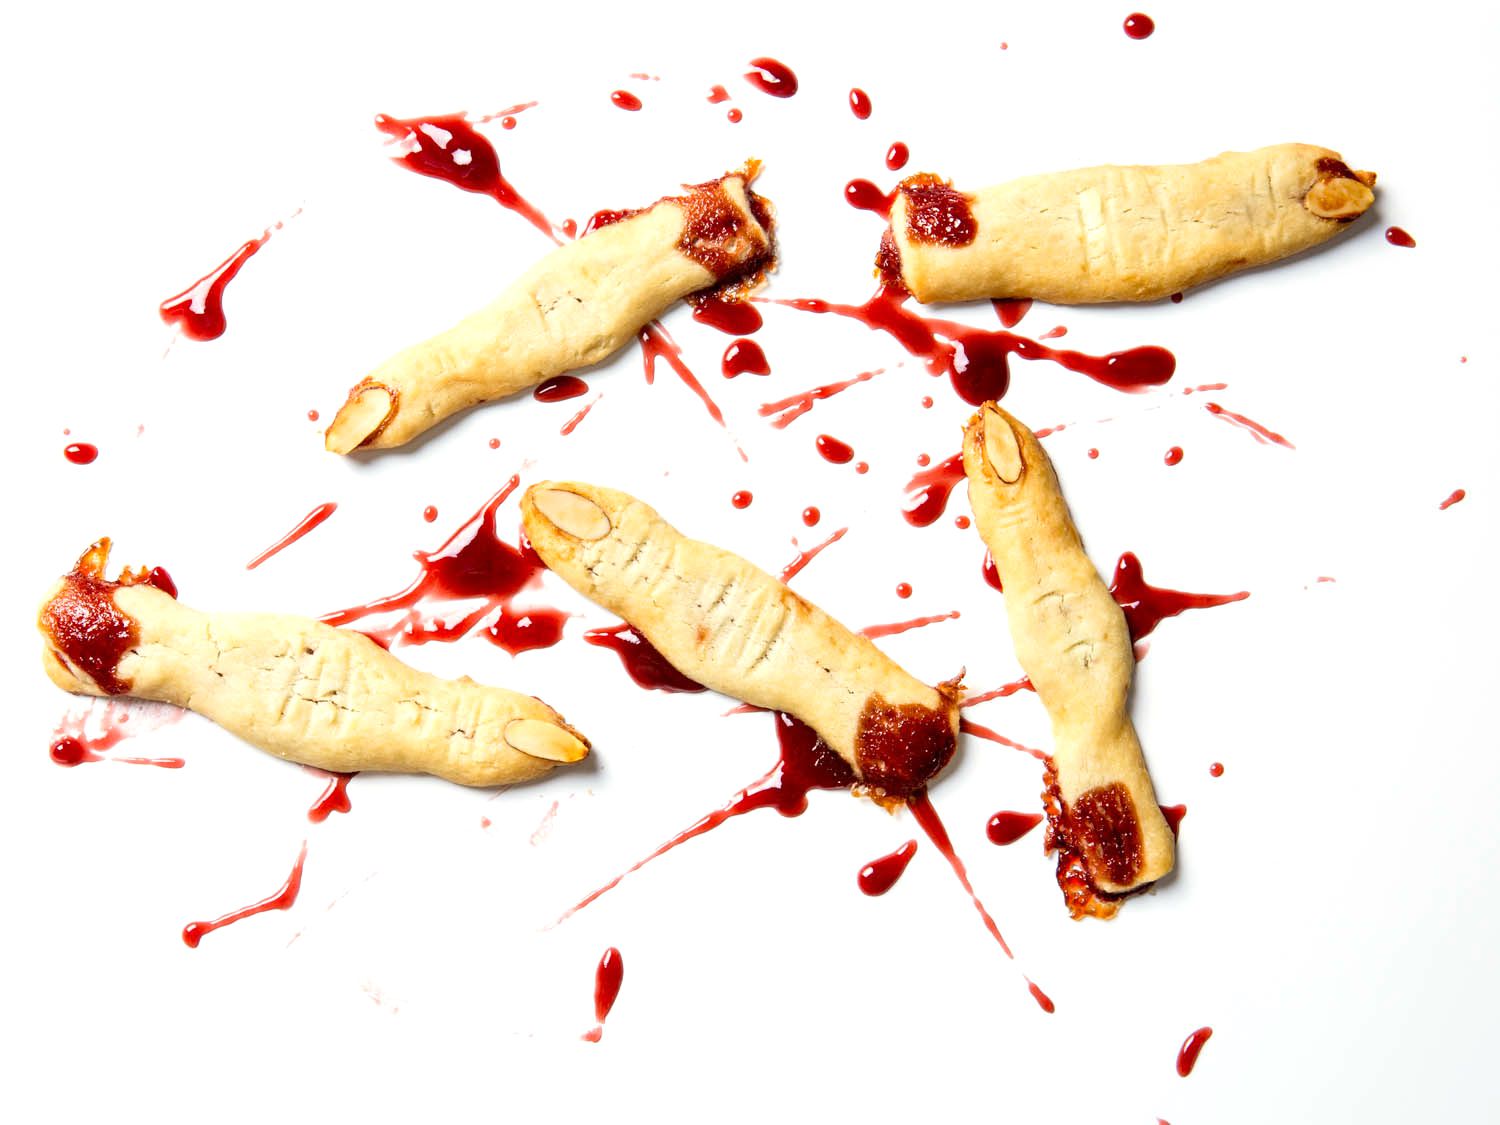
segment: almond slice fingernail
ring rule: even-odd
[[[1358,179],[1340,177],[1318,181],[1308,192],[1305,198],[1305,204],[1310,212],[1318,217],[1333,220],[1349,220],[1362,214],[1373,204],[1374,196],[1372,189]]]
[[[611,532],[613,526],[606,512],[591,500],[574,492],[562,489],[542,489],[534,492],[532,496],[536,509],[564,533],[583,540],[598,540]]]
[[[523,718],[513,720],[505,727],[504,739],[513,749],[532,757],[555,762],[570,763],[582,760],[588,753],[589,745],[570,731],[553,723],[538,719]]]
[[[1006,483],[1013,484],[1020,479],[1024,466],[1017,437],[1008,422],[995,410],[986,410],[984,422],[984,446],[986,458],[1000,479]]]
[[[325,448],[331,452],[342,454],[351,452],[378,435],[395,412],[396,397],[393,391],[381,384],[365,383],[354,388],[325,433]]]

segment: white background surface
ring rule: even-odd
[[[1498,1109],[1487,1068],[1496,1000],[1494,641],[1495,183],[1495,15],[1470,6],[1149,5],[1158,32],[1140,43],[1120,31],[1128,4],[871,6],[845,21],[803,5],[466,8],[430,3],[335,14],[299,4],[234,11],[139,5],[12,12],[6,34],[3,273],[10,509],[3,626],[10,734],[0,801],[7,906],[0,997],[0,1108],[16,1120],[68,1120],[133,1105],[162,1119],[261,1117],[583,1118],[628,1111],[737,1120],[844,1110],[867,1118],[1154,1122],[1481,1120]],[[397,651],[421,667],[537,691],[595,739],[593,762],[495,797],[426,779],[356,778],[352,814],[306,823],[322,780],[251,750],[192,716],[119,750],[188,759],[180,772],[104,764],[64,770],[46,752],[68,700],[43,679],[32,618],[45,587],[99,534],[116,537],[116,564],[164,564],[195,607],[318,613],[390,592],[510,475],[590,478],[638,493],[681,527],[777,570],[803,545],[851,527],[795,584],[851,626],[960,609],[962,618],[881,642],[917,675],[989,688],[1018,675],[977,537],[947,519],[921,530],[901,520],[901,490],[920,452],[947,457],[969,410],[892,342],[851,322],[769,308],[760,335],[774,375],[719,378],[723,337],[676,309],[665,319],[751,458],[747,466],[669,371],[646,387],[636,349],[588,375],[604,398],[571,438],[556,431],[578,406],[517,399],[474,411],[407,451],[355,462],[324,454],[309,408],[328,418],[366,368],[482,303],[548,247],[517,215],[389,162],[373,114],[489,113],[534,98],[513,132],[489,127],[508,177],[554,219],[644,202],[758,155],[781,222],[783,261],[768,294],[864,301],[879,222],[840,201],[849,178],[893,182],[881,159],[892,140],[963,187],[1076,164],[1185,161],[1289,139],[1325,144],[1380,175],[1378,210],[1324,252],[1146,308],[1033,309],[1018,332],[1068,326],[1065,344],[1097,354],[1151,342],[1176,353],[1179,372],[1163,392],[1127,398],[1049,364],[1015,363],[1008,407],[1034,426],[1076,423],[1047,442],[1097,564],[1134,549],[1155,584],[1252,597],[1163,624],[1140,671],[1135,714],[1163,802],[1187,804],[1177,875],[1108,924],[1068,920],[1037,833],[1004,850],[983,839],[992,811],[1035,807],[1040,771],[1031,758],[969,739],[932,796],[1019,960],[1005,961],[926,840],[902,882],[882,900],[858,894],[855,872],[920,831],[842,794],[818,794],[800,821],[757,812],[671,854],[556,930],[556,913],[761,774],[776,755],[768,717],[723,717],[724,699],[640,692],[580,632],[610,620],[550,578],[542,599],[578,612],[562,645],[512,658],[480,639]],[[224,338],[172,344],[155,308],[263,228],[300,210],[229,286]],[[310,851],[300,901],[183,946],[179,929],[274,891],[306,837]],[[882,364],[892,370],[778,432],[755,415],[758,404]],[[1036,746],[1049,744],[1041,705],[1027,694],[978,706],[971,717]],[[594,966],[607,945],[623,952],[625,983],[601,1044],[588,1045]],[[1177,390],[1225,381],[1217,400],[1289,436],[1297,450],[1258,445]],[[253,573],[243,565],[317,503],[334,500],[334,519]],[[792,65],[802,91],[776,102],[738,77],[762,53]],[[816,434],[843,437],[873,466],[866,477],[817,458]],[[1173,1070],[1182,1038],[1204,1024],[1215,1031],[1190,1079]],[[704,100],[712,83],[729,87],[744,123]],[[69,439],[100,446],[90,467],[62,458]],[[1023,971],[1057,1001],[1048,1017],[1026,995]],[[851,85],[874,99],[868,122],[846,108]],[[607,100],[623,86],[647,104],[628,115]],[[1384,242],[1391,223],[1415,235],[1415,251]]]

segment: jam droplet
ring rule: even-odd
[[[865,895],[873,897],[884,895],[893,887],[907,868],[917,849],[917,841],[913,839],[906,842],[894,852],[866,864],[858,873],[858,886]]]
[[[1182,461],[1184,455],[1181,447],[1173,446],[1168,450],[1164,456],[1164,463],[1169,466],[1174,466],[1178,464]]]
[[[1385,235],[1387,242],[1395,246],[1406,248],[1414,248],[1417,244],[1410,234],[1400,227],[1392,226],[1386,230]]]
[[[348,783],[357,773],[326,772],[327,782],[324,790],[309,808],[307,815],[309,821],[316,823],[324,822],[332,813],[348,814],[353,806],[347,792]]]
[[[731,498],[731,502],[734,507],[741,510],[748,508],[753,501],[753,494],[747,490],[742,490],[734,493]]]
[[[86,465],[95,461],[98,455],[97,447],[88,443],[71,443],[65,447],[64,454],[67,460],[73,464]]]
[[[642,109],[642,103],[639,97],[625,90],[616,90],[610,95],[612,103],[620,109],[633,112]]]
[[[187,338],[201,342],[216,339],[224,333],[227,323],[223,309],[224,291],[243,266],[268,240],[271,235],[268,231],[260,237],[247,241],[214,269],[180,293],[161,303],[159,313],[163,322],[178,329]]]
[[[1222,764],[1218,762],[1215,762],[1211,764],[1209,771],[1211,775],[1216,778],[1222,776],[1224,772],[1224,768]]]
[[[913,476],[906,486],[906,501],[902,512],[906,521],[913,526],[924,527],[933,524],[943,515],[950,495],[964,475],[961,452],[948,458],[936,465],[920,471]]]
[[[987,823],[986,834],[991,843],[1000,846],[1007,846],[1014,843],[1032,831],[1042,821],[1042,814],[1010,811],[1001,811],[993,815]]]
[[[1133,13],[1125,19],[1123,26],[1126,36],[1136,40],[1142,40],[1152,35],[1155,29],[1154,21],[1149,16],[1142,13]]]
[[[588,385],[583,379],[569,375],[559,375],[548,379],[533,389],[533,397],[538,401],[548,403],[564,401],[585,395],[588,390]]]
[[[894,192],[889,193],[883,192],[873,182],[866,179],[855,179],[846,184],[844,191],[845,201],[853,208],[872,212],[888,220],[895,196]]]
[[[747,72],[744,76],[751,85],[762,92],[777,98],[790,98],[798,92],[798,80],[794,72],[782,62],[773,58],[765,57],[758,57],[751,60],[749,64],[754,70]]]
[[[1466,490],[1460,488],[1455,490],[1439,504],[1439,510],[1445,510],[1462,501],[1466,498]]]
[[[908,583],[903,582],[898,584],[895,591],[898,597],[902,599],[906,599],[910,598],[913,592],[912,586]]]
[[[764,352],[756,342],[745,339],[733,341],[726,349],[721,360],[721,369],[725,378],[734,378],[741,374],[749,373],[759,376],[766,376],[772,372]]]
[[[623,980],[623,960],[618,950],[611,947],[606,950],[596,968],[594,996],[596,1026],[582,1037],[588,1042],[598,1042],[602,1035],[603,1027],[617,999]]]
[[[805,526],[810,527],[815,526],[819,521],[821,517],[821,512],[816,506],[809,506],[802,511],[802,520]]]
[[[1204,1045],[1213,1033],[1212,1027],[1203,1027],[1191,1033],[1183,1043],[1178,1054],[1176,1065],[1177,1073],[1184,1078],[1192,1073]]]
[[[845,464],[853,460],[854,452],[851,446],[846,443],[827,434],[816,437],[816,447],[819,454],[827,461],[834,464]]]
[[[438,509],[434,506],[429,505],[425,507],[422,514],[424,521],[430,523],[435,522],[438,516]]]
[[[1176,616],[1187,610],[1216,607],[1249,598],[1247,590],[1225,595],[1196,594],[1152,586],[1146,583],[1139,558],[1130,551],[1120,555],[1110,589],[1111,594],[1123,610],[1132,641],[1137,642],[1151,634],[1162,620]]]
[[[751,335],[763,326],[763,317],[759,310],[749,301],[727,299],[717,293],[693,298],[693,319],[727,334],[737,336]]]
[[[743,117],[742,111],[737,108],[732,108],[727,111],[726,117],[730,123],[737,123],[741,121]]]
[[[731,96],[723,85],[713,85],[706,99],[710,104],[717,104],[730,100]]]
[[[909,148],[905,143],[898,141],[892,144],[887,151],[885,158],[885,163],[888,170],[894,171],[899,170],[907,164],[910,156]]]
[[[867,93],[860,88],[852,88],[849,94],[849,102],[851,110],[855,117],[864,121],[870,117],[872,110],[872,103]]]
[[[286,534],[250,561],[246,566],[246,570],[254,570],[270,558],[299,540],[326,521],[337,510],[337,503],[329,502],[315,507]]]

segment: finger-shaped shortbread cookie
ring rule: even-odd
[[[753,277],[769,265],[774,251],[770,215],[765,201],[748,188],[754,169],[691,187],[685,196],[665,198],[643,211],[596,215],[593,231],[547,255],[489,305],[448,330],[389,359],[355,386],[325,433],[325,446],[335,453],[400,446],[460,410],[534,386],[551,377],[599,362],[634,339],[640,329],[679,299],[711,287]]]
[[[917,792],[952,758],[958,729],[957,681],[931,687],[912,677],[865,638],[855,634],[765,572],[731,552],[683,536],[647,505],[624,493],[588,484],[543,482],[530,488],[522,501],[523,524],[531,544],[547,565],[583,594],[628,621],[678,670],[708,687],[761,707],[787,712],[803,720],[855,769],[864,786],[877,798],[900,800]]]
[[[1058,851],[1058,879],[1073,915],[1112,916],[1120,896],[1139,889],[1169,873],[1174,863],[1175,839],[1158,805],[1126,703],[1135,660],[1124,615],[1085,553],[1050,462],[1032,432],[991,402],[975,415],[966,428],[963,458],[977,528],[990,551],[1003,587],[1010,632],[1017,657],[1053,721],[1054,748],[1047,775],[1048,846]]]
[[[931,174],[905,180],[892,207],[890,236],[880,258],[882,270],[899,273],[904,286],[922,303],[990,298],[1033,298],[1060,304],[1155,300],[1240,270],[1276,261],[1332,238],[1373,204],[1374,173],[1350,171],[1336,152],[1306,144],[1282,144],[1244,153],[1229,152],[1197,164],[1157,166],[1105,166],[1027,177],[965,195]]]
[[[110,540],[101,538],[48,594],[37,621],[46,641],[43,666],[54,683],[68,691],[94,695],[125,695],[168,703],[199,712],[250,743],[277,756],[328,770],[429,773],[464,785],[487,786],[534,780],[560,763],[581,760],[590,745],[554,711],[536,698],[467,680],[444,680],[408,667],[361,634],[298,617],[266,614],[209,614],[184,607],[145,570],[125,570],[116,582],[103,576]]]

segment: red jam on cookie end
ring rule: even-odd
[[[1046,850],[1058,852],[1057,879],[1072,917],[1092,916],[1105,919],[1113,917],[1125,895],[1103,891],[1096,886],[1095,874],[1117,885],[1129,885],[1138,877],[1143,861],[1143,841],[1139,821],[1129,791],[1118,782],[1088,790],[1069,807],[1062,799],[1054,770],[1049,767],[1045,774],[1044,805],[1048,821]]]
[[[977,224],[969,205],[969,197],[957,191],[949,183],[930,173],[921,173],[904,180],[898,188],[907,201],[906,220],[908,237],[915,242],[961,247],[971,244],[977,235]]]
[[[176,586],[162,568],[125,568],[116,582],[103,577],[112,541],[105,537],[92,544],[64,578],[62,587],[41,610],[38,624],[56,651],[72,668],[83,671],[107,695],[127,694],[131,685],[117,676],[119,662],[139,641],[139,624],[114,605],[114,591],[125,586],[150,585],[176,598]]]
[[[938,687],[947,706],[937,709],[918,704],[892,705],[877,693],[870,695],[860,716],[855,739],[855,753],[865,791],[879,803],[902,802],[923,789],[929,780],[949,764],[956,747],[956,724],[953,717],[958,688],[955,681]]]

